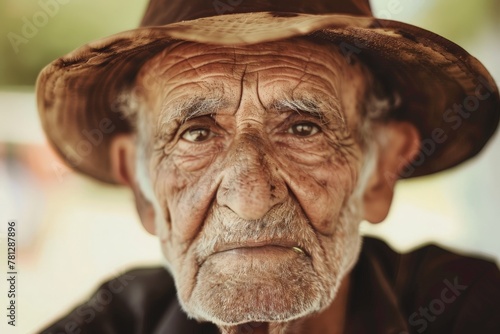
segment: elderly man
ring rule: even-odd
[[[390,207],[395,183],[400,178],[430,174],[453,166],[477,154],[497,127],[500,103],[496,86],[483,66],[453,43],[408,24],[373,19],[366,1],[275,1],[189,2],[153,0],[139,29],[98,41],[54,62],[42,72],[37,86],[41,118],[52,143],[72,167],[99,180],[127,185],[133,191],[141,221],[149,232],[159,236],[167,269],[142,269],[127,273],[135,278],[125,289],[113,291],[114,280],[101,287],[113,293],[110,303],[94,309],[95,296],[43,333],[494,333],[500,332],[500,274],[496,266],[486,261],[455,255],[432,245],[401,256],[378,240],[361,238],[357,227],[363,219],[376,224],[385,219]]]

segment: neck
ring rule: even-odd
[[[304,333],[311,334],[342,334],[344,329],[349,293],[350,285],[350,275],[347,275],[342,282],[338,292],[331,305],[320,313],[288,322],[278,323],[248,323],[235,326],[219,327],[221,334],[300,334]]]

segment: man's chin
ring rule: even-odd
[[[185,311],[193,318],[203,321],[209,321],[221,326],[234,325],[251,322],[282,322],[297,319],[321,310],[330,304],[333,295],[332,290],[336,289],[339,280],[334,277],[320,277],[314,271],[311,258],[306,255],[295,252],[291,249],[284,249],[264,250],[242,250],[223,252],[210,256],[199,269],[195,287],[188,299],[183,301],[183,295],[181,290],[179,295]]]

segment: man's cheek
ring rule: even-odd
[[[181,241],[185,242],[194,238],[198,232],[210,208],[210,204],[212,203],[216,187],[213,181],[214,178],[208,175],[195,177],[192,174],[189,179],[184,179],[185,184],[181,187],[177,181],[175,188],[171,183],[170,188],[175,190],[168,193],[165,199],[170,210],[172,225],[172,232],[174,237]]]
[[[332,166],[327,164],[311,172],[309,178],[301,183],[298,191],[302,195],[297,195],[299,201],[303,209],[310,220],[311,223],[317,231],[325,235],[331,235],[335,230],[343,209],[353,190],[353,175],[348,171],[338,166]]]
[[[170,220],[175,220],[176,216],[176,212],[179,205],[183,200],[187,191],[196,180],[192,174],[185,172],[178,168],[174,160],[169,158],[169,159],[163,162],[156,167],[156,176],[154,179],[154,188],[155,194],[163,210],[169,210],[170,214]]]

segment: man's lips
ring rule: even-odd
[[[309,254],[305,251],[303,247],[299,245],[296,241],[282,240],[273,240],[271,241],[252,241],[233,243],[227,243],[220,245],[215,248],[214,254],[230,251],[245,250],[251,251],[252,250],[258,250],[276,247],[291,250],[297,253],[297,254],[309,256]]]

